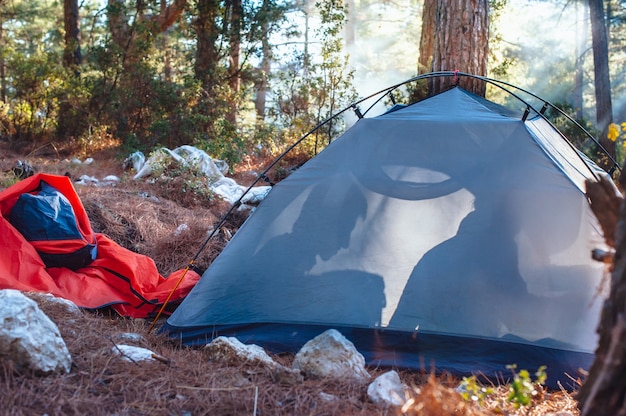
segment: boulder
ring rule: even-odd
[[[347,339],[338,331],[334,329],[330,329],[311,340],[306,343],[296,355],[292,367],[302,372],[307,378],[329,378],[353,380],[359,382],[367,382],[371,377],[365,368],[365,361],[363,355],[358,352],[354,346],[354,344]]]
[[[46,375],[54,373],[69,373],[72,361],[71,356],[57,326],[41,310],[35,301],[15,289],[0,290],[0,332],[0,358],[11,361],[17,371],[30,370],[38,374]]]
[[[115,345],[112,350],[114,354],[120,356],[123,360],[137,363],[144,361],[155,361],[155,353],[148,349],[140,347],[122,344],[118,345]]]
[[[397,372],[395,371],[389,371],[377,377],[369,386],[367,390],[368,396],[372,402],[384,408],[398,406],[402,406],[405,402],[405,389]]]
[[[275,382],[282,384],[294,384],[304,380],[299,371],[291,369],[280,364],[273,360],[260,346],[252,344],[248,345],[242,343],[237,339],[233,337],[218,337],[210,343],[206,345],[205,349],[213,360],[229,362],[243,363],[247,363],[260,366],[268,370]]]

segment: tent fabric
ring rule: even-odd
[[[27,291],[44,292],[70,300],[80,307],[94,309],[110,306],[123,316],[139,318],[147,317],[156,312],[174,289],[180,277],[184,274],[181,283],[171,296],[171,301],[176,304],[187,294],[200,278],[197,272],[180,270],[167,277],[160,276],[153,259],[125,249],[104,235],[93,231],[87,214],[69,178],[62,176],[40,173],[23,180],[0,192],[0,288]],[[77,229],[82,239],[76,239],[97,246],[97,257],[86,266],[73,270],[67,267],[47,267],[34,244],[27,239],[9,220],[16,204],[23,196],[40,194],[42,182],[57,191],[64,197],[59,199],[68,202],[73,210]],[[56,254],[71,253],[77,248],[70,240],[52,240],[45,241],[48,251]],[[44,193],[51,190],[44,185]]]
[[[435,369],[462,375],[478,372],[494,377],[505,373],[508,363],[531,370],[548,364],[548,383],[571,384],[569,376],[590,365],[597,340],[595,332],[604,295],[601,288],[604,266],[590,258],[591,249],[605,246],[602,232],[583,191],[584,179],[594,179],[599,168],[585,165],[591,162],[559,144],[564,138],[556,131],[457,87],[412,105],[375,117],[362,119],[316,157],[273,188],[161,329],[190,345],[205,343],[218,336],[236,336],[243,342],[258,344],[276,352],[294,351],[327,328],[341,329],[372,365]]]

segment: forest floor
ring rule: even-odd
[[[456,388],[462,381],[446,374],[431,375],[429,371],[409,371],[397,369],[402,381],[411,388],[410,402],[402,409],[381,409],[368,399],[367,386],[330,380],[307,380],[294,384],[281,384],[262,369],[241,363],[224,363],[211,361],[203,349],[186,347],[149,330],[151,320],[122,318],[107,310],[77,314],[45,298],[34,296],[46,314],[57,324],[73,358],[72,371],[68,374],[43,377],[15,372],[7,362],[0,362],[0,406],[6,415],[263,415],[536,415],[578,415],[576,392],[538,390],[528,405],[518,409],[508,399],[510,386],[503,383],[485,384],[494,391],[480,400],[466,402]],[[203,244],[209,230],[228,211],[229,205],[219,199],[182,192],[178,180],[151,183],[131,179],[134,173],[123,168],[124,154],[103,142],[86,150],[79,147],[62,149],[53,145],[18,149],[0,141],[0,190],[10,185],[10,171],[20,159],[32,165],[35,171],[70,176],[76,180],[84,174],[101,180],[108,175],[116,175],[121,181],[114,186],[75,185],[95,231],[105,233],[120,245],[153,258],[163,276],[185,267]],[[112,352],[123,335],[130,332],[142,334],[140,346],[154,351],[166,360],[148,363],[140,363],[122,360]],[[196,266],[206,268],[245,218],[240,213],[225,223],[226,231],[218,233],[197,258]],[[256,163],[249,160],[232,168],[234,178],[242,185],[252,181],[267,160]],[[288,366],[293,358],[290,354],[272,357]],[[389,369],[367,368],[374,377]],[[93,158],[93,163],[71,163],[73,159]],[[184,224],[187,230],[184,236],[177,235],[176,230]]]

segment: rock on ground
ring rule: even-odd
[[[35,301],[27,297],[19,291],[9,289],[0,291],[0,302],[3,306],[0,310],[0,357],[5,360],[11,360],[17,371],[30,370],[40,374],[69,373],[71,365],[71,356],[57,326],[41,310]]]

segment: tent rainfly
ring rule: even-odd
[[[602,232],[585,195],[585,182],[607,174],[576,150],[542,117],[527,117],[457,87],[414,104],[379,116],[359,119],[354,126],[289,177],[276,185],[206,272],[161,330],[189,345],[205,344],[218,336],[234,336],[245,343],[256,343],[273,352],[297,351],[305,342],[332,327],[351,340],[371,365],[446,371],[461,375],[481,373],[490,377],[509,376],[508,364],[533,371],[546,364],[549,385],[571,385],[580,368],[590,367],[597,341],[595,332],[604,296],[601,286],[605,265],[590,259],[592,249],[605,246]]]

